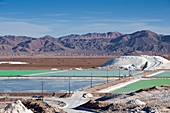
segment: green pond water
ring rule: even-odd
[[[117,70],[107,70],[109,71],[105,70],[59,70],[55,71],[47,70],[0,70],[0,76],[20,76],[24,75],[39,76],[92,76],[90,75],[95,76],[119,76],[119,71]],[[120,75],[128,75],[129,73],[129,71],[127,70],[121,70],[120,73]],[[139,71],[131,71],[131,74],[135,74],[141,72]]]
[[[166,78],[167,79],[164,78],[162,79],[155,79],[145,80],[141,80],[137,82],[133,83],[119,89],[112,91],[114,93],[127,92],[131,92],[136,91],[143,88],[149,88],[154,86],[169,85],[170,85],[170,79]]]
[[[0,76],[20,76],[30,74],[42,73],[46,72],[50,72],[50,70],[0,70]]]
[[[59,70],[57,71],[50,72],[48,73],[32,74],[32,76],[92,76],[90,75],[95,76],[108,76],[106,75],[111,76],[119,76],[119,71],[117,70],[107,70],[109,71],[105,70]],[[120,75],[128,75],[129,73],[129,71],[127,70],[122,70],[121,72],[120,70]],[[135,74],[141,72],[139,71],[131,71],[131,74]]]
[[[168,72],[164,72],[156,75],[154,76],[161,77],[170,77],[170,72],[166,71]]]

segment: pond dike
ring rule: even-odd
[[[70,93],[66,92],[43,92],[43,95],[42,93],[42,92],[0,92],[0,97],[1,95],[0,101],[2,97],[6,98],[10,98],[15,97],[15,98],[19,97],[17,98],[22,97],[31,97],[36,95],[37,96],[42,96],[42,95],[45,97],[53,97],[62,98],[71,97],[73,94],[73,92]],[[113,93],[99,93],[95,92],[97,93],[90,93],[95,97],[97,97],[110,95]]]
[[[91,79],[91,76],[0,76],[0,79],[66,79],[70,78],[77,79]],[[111,78],[120,78],[120,76],[93,76],[93,78],[99,79],[108,78],[106,77]],[[122,76],[121,77],[122,79]]]

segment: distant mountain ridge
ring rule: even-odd
[[[96,33],[89,33],[82,35],[72,34],[70,35],[57,38],[48,35],[40,38],[36,38],[23,36],[14,36],[8,35],[4,36],[0,36],[0,55],[32,55],[36,54],[49,55],[117,55],[138,55],[142,54],[157,55],[170,55],[170,35],[161,35],[148,30],[141,30],[143,31],[138,31],[131,34],[123,34],[118,32]]]

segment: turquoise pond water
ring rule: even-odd
[[[164,72],[156,75],[154,76],[161,77],[170,77],[170,72],[168,71],[166,72]]]
[[[109,71],[105,70],[60,70],[56,71],[48,72],[36,74],[31,74],[29,75],[36,76],[92,76],[90,75],[95,76],[108,76],[106,75],[111,76],[119,76],[119,71],[117,70],[107,70]],[[129,73],[129,71],[127,70],[121,70],[120,73],[120,75],[125,75],[123,74],[128,75]],[[136,74],[142,71],[131,71],[131,74]]]

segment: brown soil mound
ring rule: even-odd
[[[29,109],[30,109],[35,113],[57,113],[55,112],[66,113],[64,111],[60,109],[55,107],[56,108],[54,108],[46,103],[41,101],[33,100],[27,100],[22,102],[24,105],[25,106]]]

